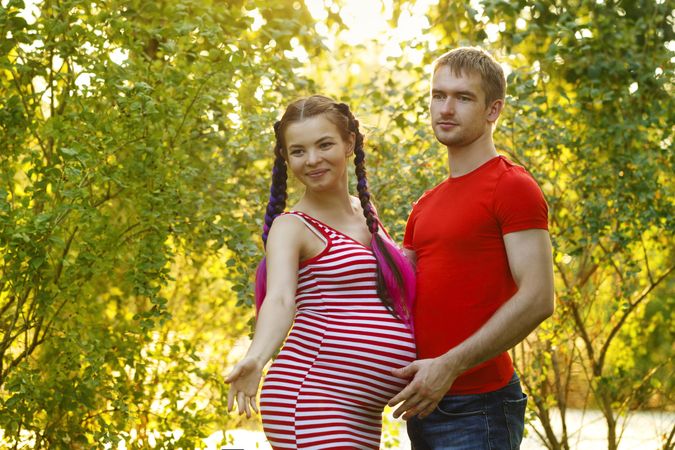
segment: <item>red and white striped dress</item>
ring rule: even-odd
[[[408,327],[388,311],[377,296],[375,259],[371,250],[360,243],[301,212],[289,212],[301,220],[324,240],[326,247],[319,255],[300,264],[296,297],[297,312],[293,326],[282,349],[266,375],[261,392],[260,405],[265,434],[274,449],[379,449],[381,432],[381,414],[386,403],[405,386],[406,382],[391,375],[391,369],[406,366],[416,358],[413,336]]]

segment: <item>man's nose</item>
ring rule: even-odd
[[[450,115],[454,113],[455,107],[454,101],[451,97],[447,97],[443,103],[441,107],[441,112],[445,115]]]

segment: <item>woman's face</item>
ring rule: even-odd
[[[287,163],[292,172],[309,190],[322,191],[346,186],[346,174],[349,156],[353,153],[355,140],[353,132],[347,140],[343,139],[336,125],[323,114],[308,118],[298,122],[291,123],[287,128],[284,135],[286,147]]]

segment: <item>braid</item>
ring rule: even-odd
[[[274,126],[276,141],[274,152],[275,158],[272,176],[272,181],[270,189],[270,195],[265,215],[262,235],[263,243],[266,244],[269,231],[275,218],[284,211],[286,205],[287,193],[287,166],[282,154],[282,149],[278,133],[279,129],[279,122],[276,122]]]
[[[365,163],[365,153],[363,143],[364,138],[359,129],[359,124],[346,104],[340,102],[336,107],[348,120],[348,130],[355,134],[354,162],[357,179],[357,189],[360,202],[366,220],[367,226],[372,235],[371,244],[377,264],[377,289],[378,295],[386,308],[395,315],[403,319],[412,326],[410,313],[414,294],[414,271],[407,260],[393,242],[384,238],[378,233],[379,223],[371,203],[371,195],[369,191]]]
[[[278,120],[274,125],[275,138],[276,140],[274,149],[275,157],[274,165],[272,173],[272,181],[270,189],[270,195],[265,215],[262,235],[263,245],[266,246],[268,235],[273,222],[277,216],[281,214],[285,209],[287,196],[287,169],[286,162],[283,156],[283,149],[279,134],[280,123]],[[264,256],[256,269],[254,294],[256,309],[256,314],[262,305],[266,292],[266,280],[267,276],[266,263],[266,259]]]
[[[288,106],[280,121],[274,124],[276,142],[274,150],[275,157],[270,194],[265,216],[262,237],[265,246],[273,220],[285,210],[287,197],[287,165],[283,154],[284,146],[283,131],[289,124],[322,114],[330,114],[335,120],[335,124],[346,140],[353,132],[354,138],[355,169],[357,178],[357,189],[359,199],[368,229],[372,235],[371,244],[377,267],[377,293],[386,308],[412,326],[411,315],[415,292],[415,276],[414,269],[401,251],[391,239],[379,233],[379,222],[371,202],[371,195],[369,191],[365,165],[364,136],[359,130],[359,123],[345,103],[337,103],[327,97],[316,95],[295,101]],[[260,308],[266,294],[266,261],[264,257],[256,271],[255,297],[256,309]]]
[[[371,203],[371,196],[368,188],[367,175],[365,165],[365,153],[363,147],[363,142],[364,138],[359,129],[359,122],[354,117],[348,106],[342,102],[337,105],[338,110],[348,118],[348,129],[355,134],[355,146],[354,150],[355,156],[355,171],[357,178],[357,190],[360,202],[367,224],[369,231],[374,234],[378,232],[378,224]]]

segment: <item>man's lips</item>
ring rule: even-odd
[[[436,124],[441,127],[445,128],[449,128],[458,126],[459,124],[455,122],[451,121],[437,121]]]

